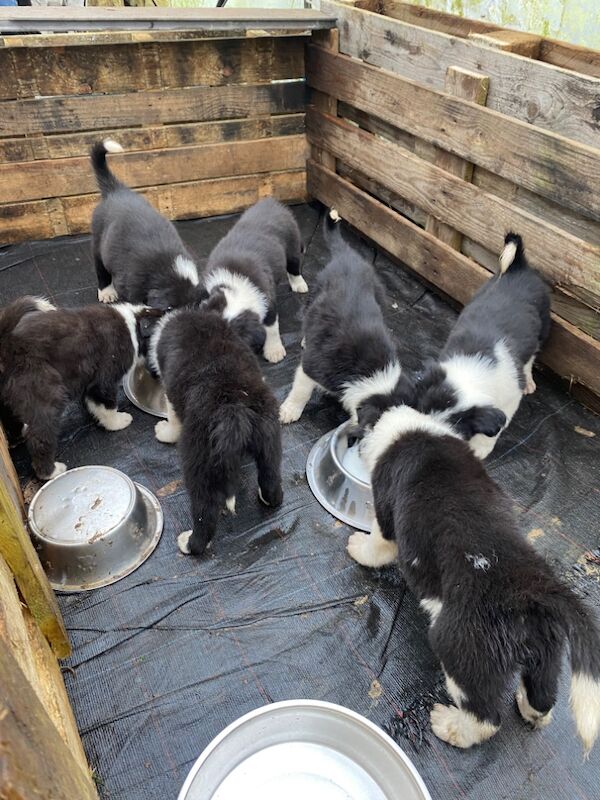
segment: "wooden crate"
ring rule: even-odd
[[[87,152],[92,142],[110,136],[121,142],[127,153],[109,158],[116,174],[147,197],[163,213],[174,220],[240,211],[270,193],[284,201],[297,202],[305,198],[306,140],[304,130],[305,91],[304,46],[308,32],[294,33],[283,27],[269,33],[256,29],[257,21],[231,33],[221,30],[51,34],[5,36],[0,42],[0,244],[89,231],[91,212],[99,199]]]
[[[317,33],[307,51],[307,80],[312,92],[307,117],[307,133],[313,149],[308,169],[308,193],[327,204],[336,206],[345,219],[449,296],[464,304],[495,269],[506,231],[512,228],[523,236],[530,262],[552,283],[553,329],[541,360],[566,379],[587,403],[600,409],[600,343],[600,109],[600,53],[517,32],[502,30],[392,0],[360,0],[356,3],[319,0],[320,10],[337,16],[339,34]],[[564,69],[568,52],[580,72]]]

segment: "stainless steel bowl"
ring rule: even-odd
[[[113,468],[104,466],[85,466],[70,470],[48,482],[36,493],[29,508],[29,525],[33,541],[53,588],[67,592],[83,591],[111,584],[134,571],[150,556],[158,543],[163,529],[163,514],[158,500],[148,489],[132,481],[123,473]]]
[[[410,760],[395,742],[373,723],[349,709],[322,701],[292,700],[272,704],[258,709],[238,719],[213,740],[195,763],[180,792],[178,800],[239,800],[245,798],[268,800],[385,800],[431,800],[428,790]]]
[[[160,382],[152,376],[143,363],[138,363],[123,379],[124,392],[130,401],[141,410],[152,415],[163,418],[167,418],[166,401],[166,395]]]
[[[358,454],[358,445],[348,448],[348,431],[351,423],[348,421],[319,439],[310,452],[306,468],[307,479],[312,492],[321,505],[335,517],[348,525],[363,531],[370,531],[374,511],[372,493],[368,474]]]

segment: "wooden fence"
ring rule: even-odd
[[[473,31],[466,20],[421,9],[392,1],[359,0],[359,5],[320,0],[320,9],[338,17],[338,31],[315,33],[307,52],[307,81],[313,91],[307,116],[307,131],[312,150],[308,171],[309,194],[336,208],[348,222],[455,300],[465,303],[495,268],[505,232],[511,228],[523,235],[530,261],[553,284],[553,330],[542,360],[560,375],[570,379],[581,399],[600,408],[593,396],[600,394],[600,104],[599,54],[567,45],[542,46],[547,40],[509,31]],[[589,73],[569,71],[549,61],[565,62],[567,49],[580,70],[588,68]]]

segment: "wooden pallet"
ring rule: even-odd
[[[322,11],[338,16],[339,38],[327,32],[315,34],[307,52],[307,79],[312,91],[306,129],[313,149],[308,171],[309,194],[337,208],[348,221],[449,296],[464,304],[495,268],[507,229],[522,234],[530,262],[552,283],[553,331],[542,358],[555,372],[586,389],[586,402],[600,408],[589,394],[600,395],[600,171],[600,127],[595,119],[600,80],[595,73],[600,54],[576,47],[574,61],[585,73],[570,72],[553,62],[566,59],[566,50],[528,34],[480,27],[475,23],[391,0],[358,0],[358,4],[319,0]]]

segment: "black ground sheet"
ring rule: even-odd
[[[285,504],[274,513],[257,503],[255,466],[247,464],[237,496],[237,517],[223,517],[209,556],[199,561],[178,553],[175,536],[191,525],[176,449],[154,440],[155,419],[135,409],[122,395],[119,406],[135,415],[131,427],[113,434],[99,429],[81,407],[73,405],[64,423],[58,458],[70,467],[97,463],[115,466],[156,493],[165,509],[165,531],[156,552],[136,573],[104,589],[59,598],[74,650],[65,679],[89,760],[97,773],[101,796],[107,800],[172,800],[196,758],[216,734],[240,715],[269,702],[295,698],[314,698],[335,702],[360,712],[391,733],[419,769],[434,798],[584,800],[600,797],[600,744],[585,764],[568,708],[568,670],[564,675],[552,725],[533,734],[517,715],[514,699],[507,697],[503,727],[490,742],[466,752],[454,749],[431,735],[427,714],[432,702],[445,699],[440,669],[427,644],[427,620],[395,569],[368,570],[351,561],[344,549],[350,529],[330,517],[313,498],[305,478],[305,461],[315,440],[343,420],[341,409],[330,399],[315,396],[299,422],[283,429]],[[487,463],[490,473],[514,500],[523,534],[596,609],[600,604],[600,558],[598,532],[600,501],[600,421],[536,370],[537,393],[526,399]],[[0,250],[0,304],[26,293],[42,294],[63,307],[96,302],[96,289],[88,236],[10,246]],[[439,351],[457,313],[409,273],[345,231],[373,263],[387,287],[387,320],[409,368]],[[300,327],[305,296],[295,295],[283,284],[279,287],[280,325],[288,356],[278,365],[263,364],[264,374],[281,402],[286,397],[300,356]],[[327,259],[316,207],[295,206],[307,247],[304,272],[309,284]],[[203,259],[236,218],[228,217],[179,223],[178,228],[190,247]],[[35,487],[26,451],[21,447],[12,451],[28,496]]]

